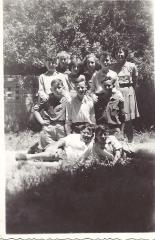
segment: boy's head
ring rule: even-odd
[[[58,65],[62,70],[66,70],[68,67],[68,65],[70,61],[70,56],[66,51],[62,51],[58,53],[57,56]]]
[[[102,69],[104,69],[110,67],[111,63],[111,56],[109,52],[105,51],[101,53],[100,58],[100,62]]]
[[[110,77],[106,77],[102,84],[103,84],[104,89],[109,92],[113,91],[112,90],[115,86],[116,79]]]
[[[87,90],[87,88],[85,80],[85,76],[83,75],[79,75],[79,76],[75,81],[75,89],[77,93],[77,96],[82,99],[84,96]]]
[[[48,71],[50,72],[54,72],[57,66],[57,61],[56,57],[48,57],[47,59],[46,57],[45,64],[45,65]]]
[[[85,124],[87,125],[83,125],[81,128],[81,133],[80,131],[81,137],[86,144],[88,144],[92,139],[94,135],[94,126],[90,124]]]
[[[60,79],[54,79],[51,83],[51,90],[52,92],[56,97],[61,98],[62,97],[64,92],[64,88],[63,81]]]
[[[95,130],[95,142],[100,144],[100,145],[104,147],[106,142],[106,139],[108,135],[107,127],[102,125],[98,125]]]

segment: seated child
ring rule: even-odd
[[[34,114],[37,120],[42,126],[42,130],[40,134],[40,144],[39,148],[43,149],[49,144],[54,141],[58,140],[66,135],[65,130],[65,114],[67,102],[70,101],[70,97],[66,91],[65,90],[63,83],[61,79],[57,78],[58,79],[54,79],[51,83],[51,93],[47,99],[43,101],[38,100],[38,102],[34,107]],[[39,113],[41,112],[42,114]]]

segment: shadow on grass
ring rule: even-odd
[[[153,220],[153,202],[154,198],[153,194],[154,188],[154,167],[146,161],[133,161],[125,166],[120,165],[113,167],[103,167],[89,168],[82,171],[77,169],[75,172],[60,170],[51,177],[49,177],[37,186],[32,186],[14,195],[7,191],[6,196],[7,205],[6,212],[7,233],[53,233],[108,232],[146,232],[155,230],[155,226]]]

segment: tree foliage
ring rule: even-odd
[[[153,14],[151,11],[152,8],[151,1],[138,0],[138,1],[129,0],[123,1],[81,0],[34,0],[30,1],[24,0],[4,0],[4,58],[6,67],[16,64],[32,65],[38,67],[43,65],[44,59],[47,55],[54,55],[61,50],[65,50],[83,57],[90,52],[98,53],[101,49],[112,51],[117,45],[122,44],[128,46],[132,52],[137,52],[140,57],[149,52],[149,60],[153,46],[153,29],[152,18]]]

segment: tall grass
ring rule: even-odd
[[[7,233],[60,233],[83,232],[140,232],[153,231],[155,228],[153,221],[153,198],[154,168],[148,161],[141,161],[141,164],[136,160],[131,163],[123,166],[121,164],[114,167],[98,167],[83,169],[79,169],[72,171],[60,168],[55,171],[53,167],[41,165],[32,165],[27,163],[23,165],[17,165],[16,168],[20,177],[20,185],[13,183],[14,186],[19,186],[15,189],[9,188],[9,181],[17,178],[17,171],[13,171],[13,175],[7,183],[6,198],[7,202],[6,207],[6,211]]]

